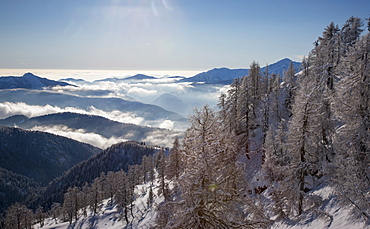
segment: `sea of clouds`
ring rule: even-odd
[[[187,82],[177,82],[181,78],[164,77],[160,78],[136,81],[126,81],[117,77],[116,80],[82,81],[66,81],[77,86],[57,87],[45,89],[54,92],[67,94],[71,94],[83,97],[118,98],[131,101],[138,101],[143,103],[152,104],[154,100],[163,94],[168,93],[177,97],[189,106],[185,112],[179,113],[185,117],[191,116],[193,108],[198,108],[206,104],[212,107],[216,108],[220,94],[228,92],[229,86],[201,85],[195,86]],[[162,117],[156,120],[147,120],[132,113],[117,110],[109,111],[102,110],[91,106],[86,109],[82,109],[78,107],[65,107],[63,108],[50,104],[43,106],[27,104],[23,102],[4,102],[0,104],[0,118],[3,119],[15,115],[24,115],[30,118],[49,114],[67,112],[101,116],[111,120],[123,123],[130,123],[143,126],[157,127],[177,131],[184,131],[189,125],[176,125],[174,121]],[[115,137],[107,138],[95,133],[89,133],[82,129],[78,130],[73,129],[60,125],[53,126],[35,126],[33,130],[43,131],[71,138],[79,141],[88,143],[100,148],[105,148],[115,143],[127,140],[128,139]],[[153,144],[171,146],[175,133],[171,136],[164,136],[159,132],[143,140]]]

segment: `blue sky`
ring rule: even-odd
[[[312,44],[332,20],[341,27],[350,16],[356,16],[364,19],[370,17],[370,1],[360,0],[336,1],[314,0],[306,1],[292,0],[135,0],[0,0],[0,68],[57,69],[85,69],[164,70],[206,70],[217,67],[248,68],[252,61],[257,61],[262,65],[271,64],[285,57],[298,61],[312,49]]]

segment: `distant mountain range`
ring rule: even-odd
[[[94,83],[97,82],[112,82],[116,83],[120,82],[135,81],[147,80],[154,79],[158,79],[155,77],[142,74],[136,74],[136,75],[124,78],[119,78],[115,77],[98,80],[95,80]]]
[[[189,109],[189,105],[187,104],[182,100],[174,95],[173,95],[169,93],[163,93],[163,94],[153,101],[152,104],[162,107],[167,110],[182,114],[186,113]]]
[[[32,89],[41,89],[46,87],[63,86],[75,86],[65,82],[55,81],[44,78],[39,77],[31,73],[27,73],[22,76],[23,77],[10,76],[4,77],[0,77],[0,89],[13,89],[17,88]]]
[[[199,73],[194,76],[186,78],[182,76],[172,76],[166,78],[176,78],[180,79],[179,82],[186,82],[214,84],[222,84],[224,85],[232,83],[233,79],[248,75],[250,69],[231,69],[225,67],[221,68],[216,68],[209,70],[205,72]],[[293,63],[293,66],[296,70],[298,72],[302,63],[293,61],[287,58],[281,60],[268,66],[269,74],[276,74],[282,77],[285,71],[288,69],[291,62]],[[119,78],[115,77],[98,80],[92,82],[116,82],[114,83],[129,81],[138,81],[143,80],[158,79],[155,77],[142,74],[138,74],[133,76],[124,78]],[[78,80],[70,78],[61,80],[61,81],[65,81],[78,83],[89,82],[78,79]],[[264,73],[266,66],[261,67],[261,72]]]
[[[240,78],[243,76],[248,75],[250,69],[240,69],[218,68],[214,68],[214,69],[204,72],[198,74],[192,77],[182,79],[180,82],[188,82],[199,83],[201,82],[211,84],[231,84],[234,78]],[[291,62],[293,63],[293,67],[298,71],[300,67],[301,63],[292,61],[286,58],[268,66],[269,74],[277,74],[282,76],[284,72],[288,69]],[[261,70],[262,74],[264,72],[266,67],[262,67]]]

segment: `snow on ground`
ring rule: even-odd
[[[148,208],[147,202],[149,195],[150,182],[136,187],[136,199],[134,203],[134,217],[129,217],[130,223],[127,227],[124,217],[118,212],[116,207],[111,205],[108,199],[103,201],[101,207],[101,211],[94,216],[92,212],[88,212],[88,217],[85,218],[81,216],[77,222],[74,221],[71,225],[67,222],[60,222],[59,219],[57,224],[53,219],[49,218],[45,220],[45,224],[41,229],[113,229],[132,228],[145,229],[155,227],[155,219],[157,214],[156,209],[159,203],[163,202],[163,196],[157,197],[159,182],[153,182],[154,203]],[[277,222],[271,226],[275,229],[355,229],[370,228],[363,220],[354,220],[351,216],[351,207],[344,208],[339,205],[337,197],[331,187],[327,186],[322,186],[312,193],[319,196],[324,200],[320,210],[327,213],[326,217],[323,213],[320,218],[318,215],[310,214],[304,215],[302,220],[297,221],[289,221]],[[34,227],[40,229],[39,224]]]
[[[151,228],[155,225],[156,211],[156,207],[163,199],[163,197],[156,197],[158,190],[158,185],[155,181],[153,188],[154,198],[154,202],[149,208],[147,205],[147,201],[149,194],[150,183],[136,186],[136,199],[134,202],[134,218],[129,214],[130,225],[127,226],[123,216],[118,212],[116,207],[111,205],[109,199],[104,200],[101,205],[101,211],[94,216],[93,212],[89,210],[87,218],[80,216],[79,221],[73,221],[71,225],[67,222],[61,222],[58,218],[56,223],[54,219],[48,218],[45,220],[45,224],[42,228],[39,224],[35,225],[36,229],[99,229],[114,229],[133,228],[144,229]]]
[[[338,198],[335,194],[333,188],[325,185],[312,193],[319,196],[323,199],[323,204],[320,209],[328,214],[327,216],[321,217],[314,216],[311,214],[306,215],[304,219],[299,222],[283,222],[275,223],[272,228],[275,229],[338,229],[355,229],[370,228],[370,225],[367,225],[364,221],[360,219],[356,220],[351,217],[351,212],[352,208],[350,206],[346,207],[341,207],[338,202]]]

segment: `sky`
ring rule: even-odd
[[[256,61],[262,65],[271,64],[283,58],[289,58],[297,62],[313,48],[313,42],[319,37],[326,26],[333,22],[341,27],[349,17],[356,16],[364,19],[370,17],[370,0],[312,0],[308,1],[292,0],[120,0],[0,0],[0,69],[90,69],[113,70],[206,70],[218,67],[239,68],[248,68],[252,61]]]

